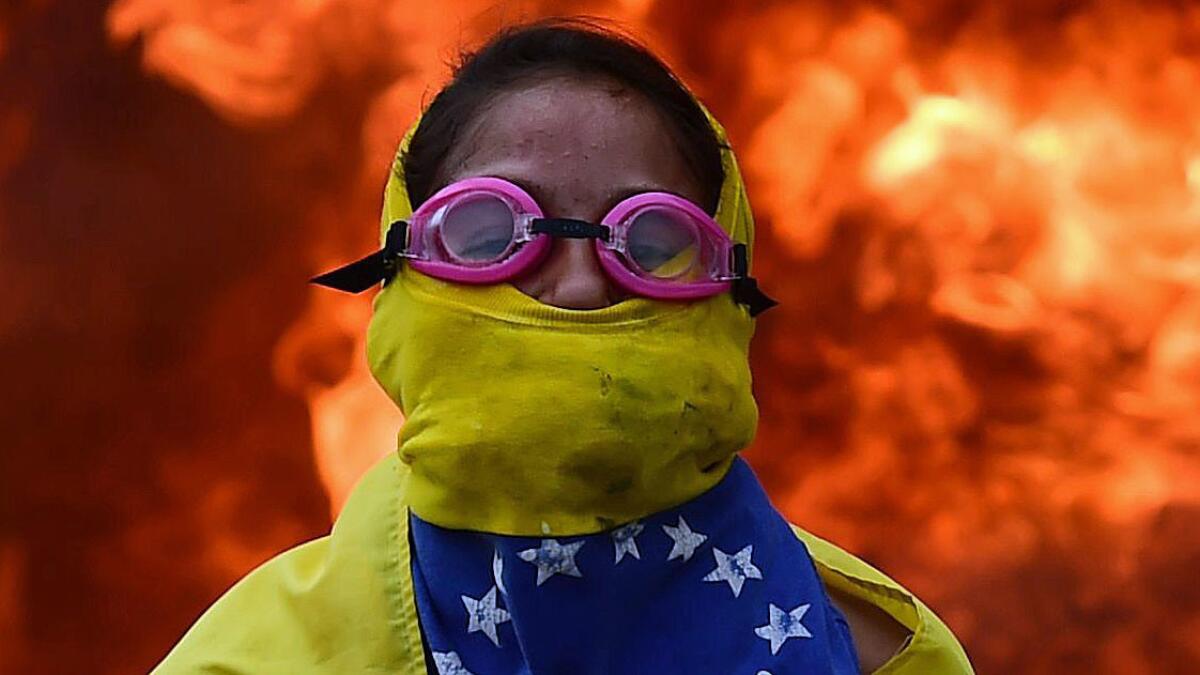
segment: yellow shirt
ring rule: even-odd
[[[190,673],[253,674],[357,673],[426,674],[411,574],[405,479],[406,468],[393,453],[367,473],[353,493],[329,535],[295,547],[265,563],[235,585],[201,617],[153,673],[160,674]],[[808,547],[824,583],[882,609],[913,632],[910,641],[875,675],[956,675],[973,673],[964,651],[949,630],[932,611],[893,580],[843,550],[800,529],[793,528]]]

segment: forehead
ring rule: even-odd
[[[547,194],[534,197],[556,200],[597,200],[607,193],[630,186],[672,191],[699,202],[698,188],[660,112],[640,94],[626,89],[617,82],[603,79],[577,80],[557,78],[534,83],[499,95],[471,121],[443,166],[447,183],[474,175],[495,175],[545,187]]]

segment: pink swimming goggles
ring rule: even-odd
[[[417,209],[408,221],[396,221],[390,226],[382,249],[364,258],[312,279],[313,283],[356,294],[393,277],[403,259],[414,269],[436,278],[466,284],[495,284],[515,279],[537,267],[551,249],[551,238],[591,238],[605,273],[614,284],[630,294],[661,300],[693,300],[731,291],[735,301],[747,306],[752,316],[778,304],[758,289],[756,281],[748,275],[746,245],[734,242],[711,217],[695,204],[672,194],[657,192],[641,193],[621,201],[597,224],[569,218],[547,218],[532,197],[516,185],[499,178],[477,177],[455,182],[439,191]]]

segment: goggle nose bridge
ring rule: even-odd
[[[597,239],[607,242],[611,240],[612,232],[608,226],[577,219],[567,218],[535,218],[532,222],[530,230],[531,234],[546,234],[553,237],[579,239]]]

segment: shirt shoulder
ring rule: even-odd
[[[806,545],[823,581],[827,586],[862,600],[882,610],[909,629],[912,635],[907,644],[872,675],[973,675],[974,671],[960,643],[943,621],[927,606],[899,584],[864,561],[831,543],[792,524],[793,531]]]
[[[297,546],[271,559],[238,582],[211,606],[155,669],[153,675],[173,675],[187,673],[259,674],[342,673],[425,673],[424,660],[416,614],[411,599],[407,522],[402,501],[402,479],[394,456],[389,456],[366,474],[355,489],[329,535]]]

